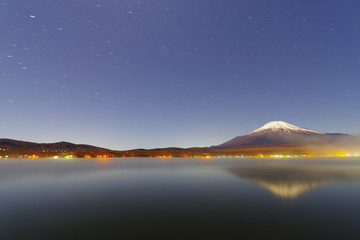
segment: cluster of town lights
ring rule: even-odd
[[[186,158],[188,157],[211,158],[230,158],[228,157],[237,158],[251,157],[254,158],[291,158],[314,157],[338,157],[342,158],[347,157],[360,157],[360,153],[354,153],[336,152],[338,153],[330,154],[316,155],[304,154],[300,155],[280,154],[268,154],[246,155],[207,155],[193,156],[189,155],[181,156]],[[82,157],[85,158],[96,158],[105,159],[115,157],[108,154],[98,155],[95,157],[88,154],[87,154]],[[72,154],[67,154],[69,155],[48,157],[46,158],[60,159],[58,158],[65,159],[69,159],[76,158],[78,157]],[[26,155],[19,157],[21,158],[38,159],[36,158],[43,157],[36,154],[32,154],[30,155]],[[172,158],[175,156],[169,155],[160,155],[158,156],[153,156],[151,157],[160,158]],[[0,160],[2,158],[11,158],[15,156],[4,155],[6,156],[0,156]]]

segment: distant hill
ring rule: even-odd
[[[75,155],[81,157],[86,156],[84,155],[94,156],[106,154],[114,154],[114,151],[107,149],[93,146],[89,145],[80,144],[76,144],[68,142],[46,143],[38,143],[8,139],[0,139],[0,155],[4,156],[6,155],[11,156],[32,155],[36,155],[45,157],[59,155],[57,156]]]

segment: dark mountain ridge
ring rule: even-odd
[[[94,146],[83,144],[76,144],[64,141],[60,142],[52,143],[38,143],[23,141],[15,140],[4,138],[0,139],[0,155],[17,155],[15,156],[24,155],[33,155],[33,154],[41,156],[51,156],[55,154],[64,155],[69,154],[73,154],[79,156],[83,156],[87,154],[93,155],[100,154],[108,153],[112,152],[111,150]]]
[[[348,134],[320,132],[299,127],[293,125],[282,121],[273,121],[245,135],[236,137],[222,144],[216,146],[206,147],[179,148],[175,147],[148,149],[136,149],[121,151],[116,151],[89,145],[66,142],[48,143],[37,143],[7,139],[6,138],[0,139],[0,156],[8,156],[12,157],[32,155],[37,155],[41,157],[61,156],[72,155],[79,157],[94,157],[98,156],[117,157],[180,157],[238,155],[249,156],[268,156],[281,154],[288,155],[300,155],[319,156],[336,155],[340,153],[343,155],[348,152],[360,152],[360,142],[359,138]]]

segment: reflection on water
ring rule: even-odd
[[[0,160],[0,240],[11,240],[106,239],[280,239],[357,239],[360,234],[359,224],[360,220],[360,185],[359,181],[360,158],[349,161],[293,159],[289,161],[269,159],[264,160],[252,159],[165,159],[133,158],[131,159],[85,159],[63,160],[46,159],[28,160]],[[252,181],[269,190],[282,198],[274,197]],[[305,192],[305,197],[296,197]],[[292,200],[283,202],[283,198]]]
[[[322,184],[324,182],[299,182],[293,181],[275,182],[277,183],[272,182],[268,182],[260,180],[255,180],[259,185],[269,190],[276,195],[283,198],[295,198],[297,197],[304,192],[310,189],[318,186]]]
[[[230,168],[228,171],[240,177],[250,179],[279,197],[284,198],[295,198],[309,190],[330,182],[347,181],[360,181],[360,170],[358,167],[340,166],[258,166],[255,167]]]

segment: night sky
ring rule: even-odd
[[[208,146],[222,143],[236,136],[245,134],[269,121],[280,120],[303,127],[326,132],[360,133],[360,1],[316,0],[291,0],[287,1],[257,0],[102,0],[0,0],[0,137],[39,142],[66,141],[96,145],[118,150],[136,148]]]

